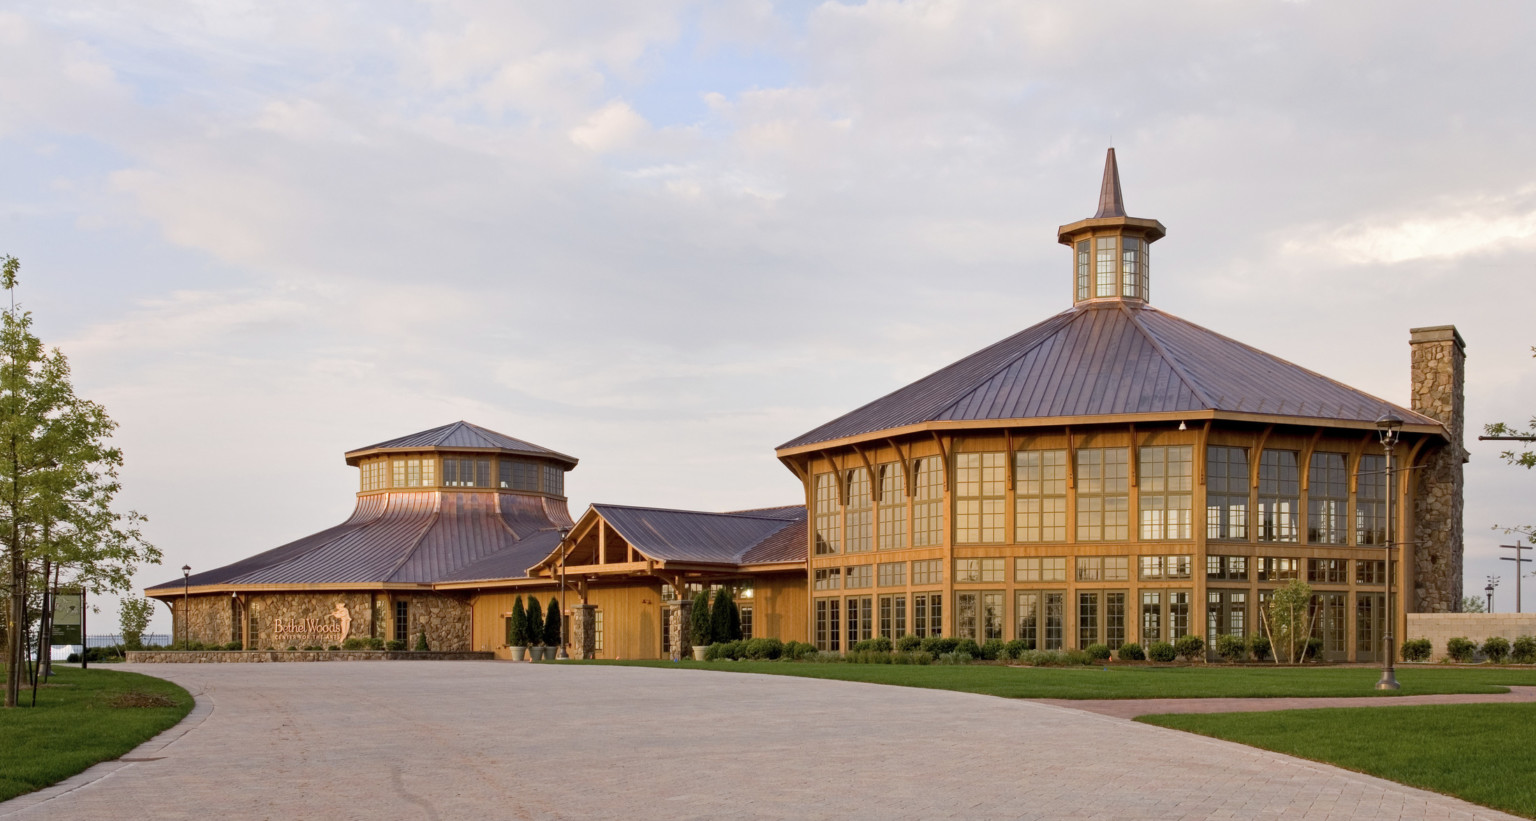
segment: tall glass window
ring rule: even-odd
[[[1077,264],[1076,275],[1076,289],[1078,302],[1090,298],[1090,240],[1082,240],[1076,243],[1076,260]]]
[[[1163,641],[1163,590],[1144,590],[1141,594],[1141,613],[1140,640],[1144,645],[1154,642]]]
[[[1265,449],[1261,455],[1259,470],[1258,505],[1259,541],[1280,542],[1296,542],[1298,537],[1298,515],[1300,488],[1297,451]]]
[[[955,543],[1001,543],[1004,539],[1005,485],[1004,454],[999,452],[956,454],[955,515]]]
[[[1310,458],[1308,492],[1308,542],[1316,544],[1345,544],[1347,540],[1347,480],[1346,457],[1341,453],[1314,452]]]
[[[551,465],[546,465],[543,470],[544,476],[544,483],[543,492],[553,495],[563,496],[563,484],[564,472],[561,468]]]
[[[846,472],[847,490],[846,523],[846,553],[868,552],[873,546],[873,503],[871,493],[872,487],[868,469],[861,467]]]
[[[1079,632],[1078,641],[1078,649],[1084,649],[1091,644],[1097,643],[1099,635],[1099,618],[1100,594],[1096,592],[1079,592],[1078,597],[1078,628]]]
[[[1145,252],[1147,245],[1145,241],[1132,237],[1124,237],[1123,241],[1121,275],[1122,273],[1122,296],[1146,298],[1142,288],[1146,277],[1143,270]]]
[[[1015,540],[1021,542],[1066,541],[1066,497],[1067,451],[1061,450],[1020,451],[1015,454],[1015,475],[1016,507]]]
[[[1095,295],[1101,297],[1115,297],[1118,285],[1117,278],[1119,266],[1117,237],[1110,236],[1096,238],[1097,248],[1096,283]]]
[[[1138,471],[1140,520],[1140,534],[1142,540],[1160,540],[1169,539],[1186,540],[1191,538],[1192,500],[1192,446],[1146,446],[1139,449],[1140,462]]]
[[[1085,448],[1077,450],[1077,539],[1081,542],[1127,540],[1128,534],[1128,448]]]
[[[498,464],[498,483],[501,488],[516,490],[537,492],[539,488],[539,467],[537,463],[519,460],[501,459]]]
[[[1357,479],[1356,506],[1356,537],[1358,545],[1384,545],[1386,541],[1386,522],[1387,478],[1385,472],[1385,457],[1381,455],[1362,455],[1359,460]]]
[[[914,506],[914,522],[913,547],[934,546],[943,544],[943,465],[938,457],[926,457],[916,461],[915,471],[916,495]]]
[[[893,549],[906,547],[907,503],[905,491],[905,472],[902,463],[882,464],[877,469],[879,476],[878,520],[877,549]]]
[[[1217,637],[1222,635],[1245,636],[1247,628],[1247,620],[1246,591],[1234,590],[1209,590],[1207,610],[1207,640],[1208,648],[1214,650]]]
[[[1207,533],[1209,539],[1247,540],[1250,482],[1248,450],[1244,448],[1219,446],[1208,446],[1207,451]]]
[[[444,485],[451,487],[490,487],[490,460],[486,458],[463,458],[445,457],[443,461]]]
[[[835,554],[839,552],[841,528],[841,520],[836,477],[829,472],[814,476],[814,500],[815,510],[814,535],[815,541],[814,554],[819,555]]]

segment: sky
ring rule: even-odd
[[[581,458],[566,484],[574,514],[597,502],[718,510],[800,503],[800,484],[773,456],[778,444],[1070,306],[1070,252],[1055,242],[1055,227],[1093,214],[1106,147],[1116,147],[1128,211],[1168,226],[1151,255],[1153,305],[1396,403],[1408,402],[1408,328],[1455,323],[1468,343],[1467,428],[1536,416],[1536,341],[1526,300],[1536,262],[1536,115],[1525,83],[1536,74],[1536,5],[1415,2],[770,2],[214,2],[11,2],[0,8],[0,250],[23,262],[18,298],[44,340],[70,357],[77,392],[106,406],[126,457],[118,508],[141,511],[164,563],[139,572],[140,587],[225,564],[340,522],[350,512],[359,477],[341,458],[348,449],[462,419]],[[1536,474],[1501,463],[1498,444],[1468,440],[1465,590],[1476,595],[1498,573],[1497,610],[1511,610],[1514,584],[1495,525],[1533,524]],[[106,597],[90,632],[116,630],[115,600]]]

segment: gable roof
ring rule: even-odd
[[[499,433],[461,420],[450,424],[399,437],[350,451],[345,456],[350,465],[357,457],[370,452],[393,450],[432,449],[457,449],[492,450],[512,454],[542,457],[565,463],[572,468],[579,462],[575,458],[532,443]]]
[[[1442,428],[1438,421],[1370,395],[1145,304],[1116,300],[1077,305],[779,446],[779,451],[929,422],[1007,420],[1213,411],[1303,418],[1320,422],[1373,422],[1390,409],[1408,424]]]
[[[730,564],[744,564],[748,554],[770,543],[774,549],[757,551],[767,555],[757,561],[805,561],[805,507],[799,507],[724,513],[594,504],[591,509],[599,515],[637,551],[654,560]],[[785,549],[773,538],[787,532],[799,534],[797,555]]]

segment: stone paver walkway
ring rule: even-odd
[[[1263,712],[1283,710],[1331,708],[1384,707],[1455,704],[1536,702],[1536,686],[1509,686],[1509,694],[1447,694],[1387,697],[1267,698],[1232,698],[1085,700],[1040,699],[1037,702],[1127,719],[1145,715],[1184,713]]]
[[[198,715],[119,762],[94,769],[56,787],[0,805],[5,821],[120,819],[573,819],[872,818],[1168,819],[1223,818],[1350,819],[1511,819],[1454,799],[1265,751],[1053,705],[960,693],[797,678],[616,667],[582,667],[484,662],[359,662],[255,665],[148,665],[129,668],[174,680],[198,695]]]

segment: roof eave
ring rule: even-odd
[[[492,447],[463,447],[432,445],[422,445],[406,447],[371,447],[350,451],[344,454],[344,459],[349,466],[356,466],[363,457],[395,453],[426,452],[501,454],[555,461],[567,465],[567,469],[574,469],[580,461],[576,458],[550,451],[531,451]]]
[[[1058,243],[1070,246],[1077,238],[1096,229],[1120,227],[1135,229],[1143,232],[1150,243],[1166,236],[1166,228],[1160,221],[1153,219],[1126,217],[1105,217],[1084,219],[1058,227]]]

